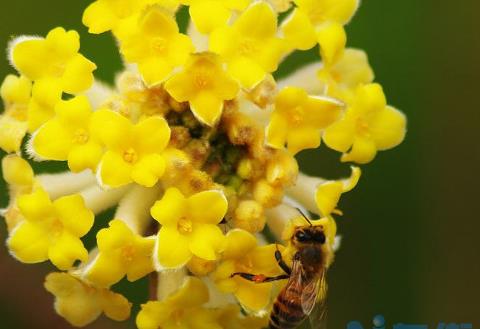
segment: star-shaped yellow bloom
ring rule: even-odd
[[[86,277],[89,281],[94,283],[98,286],[104,287],[108,287],[118,282],[126,275],[128,280],[132,282],[141,278],[154,270],[152,259],[152,255],[155,242],[154,238],[145,238],[135,233],[122,221],[118,219],[114,219],[109,223],[109,227],[101,230],[97,234],[97,244],[99,249],[99,253],[91,265],[89,265]]]
[[[282,274],[280,269],[276,262],[275,257],[276,245],[257,246],[257,241],[254,235],[240,229],[234,229],[229,231],[226,237],[226,245],[223,254],[223,261],[212,275],[212,277],[218,288],[225,293],[233,293],[243,307],[256,312],[266,308],[270,302],[272,286],[272,283],[255,283],[236,276],[232,278],[231,275],[236,272],[242,272],[254,274],[260,274],[268,276],[274,276]]]
[[[27,78],[36,82],[48,85],[49,94],[55,95],[62,92],[66,92],[72,94],[80,93],[86,90],[92,85],[94,78],[92,72],[96,69],[96,65],[79,53],[80,45],[80,38],[78,33],[74,30],[66,31],[63,28],[59,27],[50,31],[45,38],[18,39],[18,41],[13,43],[13,47],[11,57],[12,62],[19,72]]]
[[[165,88],[174,99],[179,102],[189,102],[191,110],[197,119],[207,125],[212,126],[216,124],[222,113],[225,100],[230,100],[235,98],[239,90],[238,84],[224,71],[220,57],[212,53],[192,54],[184,70],[174,76],[166,82]]]
[[[310,49],[318,43],[320,44],[323,59],[325,63],[333,63],[343,51],[346,41],[346,35],[343,26],[347,24],[359,6],[359,0],[294,0],[297,7],[282,25],[282,31],[292,47],[304,50]]]
[[[55,295],[55,308],[56,312],[67,320],[72,325],[78,327],[82,327],[87,325],[95,320],[103,313],[111,319],[118,321],[125,321],[130,315],[131,305],[125,297],[107,289],[103,289],[92,286],[85,283],[70,274],[53,272],[46,276],[44,285],[46,290]]]
[[[275,103],[275,108],[269,124],[266,129],[266,137],[268,145],[280,149],[286,144],[290,152],[295,154],[302,150],[309,148],[316,148],[320,145],[321,139],[321,130],[333,123],[338,117],[343,104],[335,99],[322,96],[309,96],[303,89],[292,87],[287,87],[280,92],[277,97]]]
[[[156,85],[167,79],[175,67],[179,66],[184,64],[190,54],[194,49],[190,38],[183,34],[179,33],[179,29],[173,16],[159,7],[149,7],[147,12],[139,18],[132,20],[131,24],[122,28],[126,32],[118,34],[120,41],[120,49],[127,62],[133,63],[137,63],[144,80],[148,86]]]
[[[373,82],[374,78],[374,73],[368,62],[367,54],[363,50],[348,48],[334,65],[330,66],[323,66],[318,73],[319,80],[325,84],[326,88],[326,93],[331,96],[350,102],[354,96],[356,88],[360,85]]]
[[[50,259],[53,264],[63,271],[71,268],[76,260],[87,261],[88,253],[80,239],[91,229],[94,221],[94,214],[85,205],[83,198],[79,195],[72,195],[63,197],[51,202],[47,193],[41,189],[37,189],[34,193],[18,196],[17,205],[25,219],[10,234],[7,244],[11,253],[19,260],[26,263],[38,263]]]
[[[217,312],[213,309],[204,308],[203,304],[207,303],[209,299],[209,293],[206,285],[199,279],[195,277],[189,277],[179,290],[162,301],[150,301],[145,304],[141,305],[141,310],[137,316],[136,320],[136,324],[139,329],[176,328],[186,328],[199,329],[204,328],[223,329],[217,322]]]
[[[350,161],[356,162],[362,164],[367,163],[373,160],[378,150],[386,150],[395,147],[403,141],[406,131],[406,119],[403,113],[387,105],[386,99],[382,87],[378,84],[367,84],[357,88],[353,102],[344,115],[343,118],[326,129],[323,138],[326,144],[333,149],[344,153],[341,159],[343,162]]]
[[[0,88],[0,94],[3,101],[5,111],[0,117],[0,148],[7,152],[18,152],[20,148],[23,139],[27,131],[28,124],[27,121],[27,110],[31,95],[32,84],[28,78],[22,76],[18,77],[14,75],[8,75],[4,80]]]
[[[357,184],[359,180],[361,175],[361,171],[359,167],[352,167],[352,171],[351,176],[347,179],[331,181],[327,181],[323,183],[318,186],[315,192],[315,200],[319,211],[322,216],[328,216],[332,213],[336,212],[341,213],[342,212],[337,209],[336,208],[342,194],[351,191]]]
[[[233,77],[238,80],[242,87],[249,89],[252,88],[264,79],[267,74],[276,70],[286,47],[283,41],[276,36],[277,32],[277,16],[269,4],[262,2],[255,2],[243,12],[233,25],[221,28],[214,31],[210,36],[209,49],[214,52],[220,54],[226,61],[228,66],[228,70]]]
[[[177,188],[169,188],[161,200],[157,201],[151,210],[151,214],[162,226],[158,234],[155,255],[161,267],[168,268],[177,268],[187,263],[193,255],[206,260],[216,260],[218,254],[223,246],[224,236],[217,224],[221,222],[225,215],[228,207],[226,198],[221,191],[213,190],[197,193],[187,198]]]
[[[55,108],[56,116],[44,124],[40,128],[34,135],[31,142],[34,152],[43,159],[63,161],[68,160],[68,164],[71,171],[78,172],[88,168],[95,171],[103,152],[103,148],[99,141],[91,135],[91,120],[93,112],[88,100],[85,96],[78,96],[67,101],[60,101]]]
[[[240,11],[245,9],[252,0],[182,0],[181,3],[189,6],[190,17],[200,33],[206,34],[210,33],[214,30],[227,24],[228,20],[230,19],[232,10]]]
[[[170,137],[170,129],[165,119],[159,116],[149,117],[134,125],[131,121],[119,114],[110,110],[102,109],[93,113],[92,124],[92,132],[108,149],[101,159],[97,174],[102,184],[111,187],[117,187],[134,182],[147,187],[153,187],[165,171],[165,160],[161,154],[168,144]]]

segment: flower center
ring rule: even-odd
[[[302,123],[303,122],[304,114],[302,108],[299,106],[296,107],[290,110],[289,116],[290,118],[290,122],[294,125],[298,125]]]
[[[136,152],[133,148],[129,148],[129,149],[124,151],[123,154],[123,158],[125,162],[130,163],[134,163],[138,160],[138,156]]]
[[[358,118],[356,124],[356,129],[359,134],[364,135],[368,135],[369,133],[369,127],[368,122],[364,119],[362,118]]]
[[[80,128],[76,130],[73,137],[73,143],[78,144],[84,144],[89,141],[89,136],[88,132],[84,129],[82,128]]]
[[[194,77],[194,82],[195,86],[199,89],[206,89],[210,87],[212,83],[211,82],[211,77],[205,72],[198,72]]]
[[[135,254],[135,248],[131,245],[127,245],[122,248],[121,253],[123,261],[127,263],[131,263],[133,261]]]
[[[192,232],[193,228],[193,226],[191,221],[185,218],[182,218],[178,221],[177,226],[177,230],[182,234],[188,234]]]
[[[52,75],[56,77],[60,77],[64,74],[66,66],[65,63],[61,62],[57,62],[51,66],[51,71]]]
[[[8,109],[8,114],[12,117],[20,121],[27,121],[28,117],[27,108],[28,107],[22,104],[12,104]]]
[[[58,219],[54,219],[50,228],[51,230],[51,234],[55,237],[59,237],[63,231],[64,228],[62,222]]]
[[[162,55],[166,51],[168,42],[163,38],[159,37],[156,37],[151,40],[151,44],[150,45],[153,52],[158,55]]]
[[[240,43],[239,48],[239,52],[243,55],[248,56],[255,52],[257,48],[255,44],[254,40],[248,38],[244,38]]]

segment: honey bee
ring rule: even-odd
[[[325,225],[313,225],[307,217],[302,214],[308,224],[296,227],[290,241],[295,250],[292,260],[292,269],[285,263],[279,250],[275,251],[275,258],[285,274],[274,277],[237,272],[232,274],[232,277],[237,275],[245,279],[258,283],[287,279],[288,281],[275,300],[270,316],[269,329],[290,329],[297,328],[308,316],[313,329],[324,328],[325,323],[327,286],[326,281],[326,272],[333,259],[333,250],[327,241]]]

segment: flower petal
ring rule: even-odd
[[[99,287],[103,287],[107,288],[121,280],[125,274],[125,268],[121,260],[121,256],[119,254],[105,253],[101,252],[95,259],[92,264],[89,265],[87,273],[85,273],[87,279]]]
[[[35,223],[32,223],[28,221],[23,221],[12,231],[7,241],[7,245],[12,255],[19,260],[25,263],[37,263],[42,262],[48,259],[48,250],[50,245],[50,241],[48,235],[49,233],[41,226]]]
[[[135,149],[144,154],[155,153],[160,153],[168,145],[170,137],[170,129],[168,124],[165,119],[159,116],[154,116],[143,120],[136,125],[133,129],[133,133],[135,137],[135,142],[136,146]]]
[[[221,114],[223,109],[224,101],[212,93],[205,91],[198,94],[190,101],[191,109],[196,118],[207,125],[212,126],[217,122]]]
[[[341,160],[343,162],[355,162],[361,164],[365,164],[371,162],[375,158],[377,151],[375,144],[372,140],[362,137],[357,137],[353,145],[351,150],[349,152],[342,155]]]
[[[211,224],[217,224],[222,221],[227,211],[228,205],[227,200],[225,196],[222,191],[216,190],[210,190],[197,193],[188,198],[189,219],[193,221],[198,223]],[[208,205],[208,211],[205,211],[205,206]]]
[[[226,236],[225,250],[223,252],[223,257],[229,259],[234,258],[241,258],[245,256],[249,252],[256,247],[257,243],[255,236],[248,232],[244,230],[238,229],[233,229],[228,232]]]
[[[134,167],[129,163],[125,162],[123,158],[117,153],[112,151],[107,151],[104,155],[100,163],[100,171],[99,173],[103,184],[112,187],[119,187],[128,184],[132,182],[131,173]]]
[[[194,1],[190,7],[189,10],[192,20],[199,31],[204,34],[208,34],[217,28],[224,26],[227,22],[230,17],[230,11],[222,4],[217,1],[207,0],[205,1]]]
[[[225,239],[222,232],[219,227],[215,225],[205,224],[194,225],[193,231],[191,234],[190,239],[189,246],[192,253],[200,258],[207,260],[217,260],[217,254],[223,247]]]
[[[185,214],[187,205],[186,200],[182,193],[176,188],[168,188],[161,200],[155,202],[155,203],[151,209],[151,213],[152,217],[158,221],[162,226],[176,226],[179,219]]]
[[[141,158],[134,166],[131,175],[132,179],[137,183],[146,187],[153,187],[158,181],[160,177],[164,174],[166,166],[165,159],[161,155],[157,154],[151,154]]]
[[[403,140],[406,133],[406,118],[404,114],[393,107],[387,106],[384,111],[381,111],[370,123],[369,128],[372,138],[375,142],[376,145],[379,150],[386,150],[394,147],[400,144]]]
[[[51,261],[55,266],[61,270],[67,270],[71,269],[73,265],[76,260],[86,261],[88,258],[88,252],[83,245],[80,239],[67,232],[63,232],[50,246],[48,252],[48,256]]]
[[[53,202],[57,215],[67,231],[77,237],[82,237],[89,232],[93,225],[94,219],[94,215],[92,211],[86,207],[83,197],[79,194],[62,197]]]
[[[192,258],[192,253],[189,248],[189,238],[179,233],[176,228],[168,227],[163,226],[160,230],[157,237],[158,241],[156,245],[157,249],[155,254],[160,264],[166,268],[177,268],[182,266],[188,262]]]

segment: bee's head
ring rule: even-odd
[[[318,244],[322,245],[326,242],[326,238],[323,225],[318,225],[316,226],[304,226],[296,227],[294,233],[292,237],[293,243],[296,245],[309,244]]]

